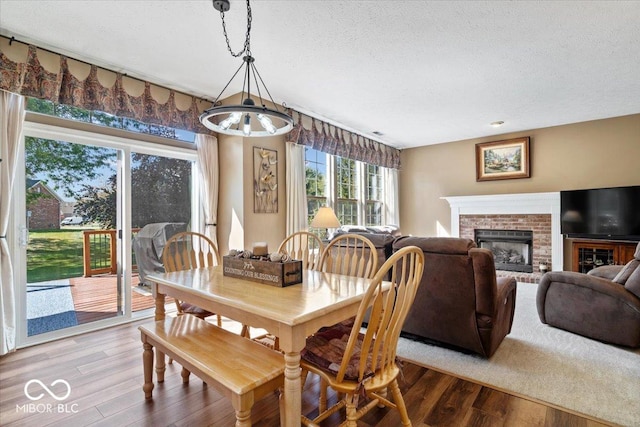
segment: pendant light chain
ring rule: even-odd
[[[247,7],[247,28],[243,50],[235,53],[231,47],[225,20],[225,12],[230,10],[230,0],[212,0],[213,6],[220,14],[222,22],[223,32],[229,53],[234,57],[243,56],[242,63],[220,93],[213,102],[213,106],[202,113],[199,117],[200,122],[209,129],[219,134],[247,137],[268,137],[285,134],[293,129],[293,119],[288,113],[279,111],[277,106],[258,71],[251,54],[250,39],[250,33],[252,25],[252,12],[249,0],[246,1]],[[240,104],[228,105],[219,101],[225,91],[244,67],[244,74]],[[273,108],[266,106],[262,95],[263,89],[268,96]],[[251,90],[256,90],[259,98],[258,105],[252,98]],[[257,123],[261,126],[251,126]]]
[[[251,29],[252,17],[250,2],[251,1],[247,0],[247,28],[244,46],[242,51],[234,53],[230,45],[230,41],[227,32],[225,20],[225,11],[220,11],[222,22],[223,31],[227,46],[228,50],[233,57],[239,57],[245,53],[251,57],[250,42],[250,33]]]

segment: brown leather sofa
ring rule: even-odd
[[[471,239],[453,238],[415,237],[406,236],[396,239],[393,245],[393,250],[412,245],[420,247],[424,251],[425,261],[424,273],[413,304],[403,327],[403,336],[442,345],[463,351],[476,353],[486,357],[492,356],[504,338],[511,330],[515,308],[516,292],[516,281],[512,278],[497,278],[493,256],[489,250],[477,248]]]
[[[391,256],[393,249],[392,245],[396,238],[401,234],[397,227],[389,226],[372,227],[352,226],[342,226],[333,234],[332,239],[340,235],[349,233],[352,234],[358,234],[370,240],[376,249],[378,262],[377,267],[379,268],[383,265],[387,258]]]
[[[623,267],[606,266],[592,270],[589,274],[563,271],[545,273],[540,282],[537,295],[537,309],[541,321],[546,324],[607,343],[631,347],[640,347],[640,244],[639,242],[633,259]]]

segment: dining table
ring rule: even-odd
[[[329,326],[354,316],[357,312],[365,291],[371,284],[371,279],[361,278],[311,270],[303,270],[302,283],[282,287],[224,275],[222,265],[212,267],[163,273],[150,273],[146,279],[154,284],[153,289],[155,300],[155,320],[165,319],[165,297],[169,296],[184,301],[252,327],[264,329],[279,338],[279,346],[285,360],[284,387],[282,395],[284,412],[282,426],[299,426],[301,421],[302,386],[301,381],[300,354],[306,343],[306,339],[324,326]],[[159,361],[157,368],[164,369],[164,354]]]

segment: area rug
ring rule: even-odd
[[[26,307],[27,315],[27,330],[28,336],[36,335],[77,325],[77,320],[72,297],[69,281],[67,280],[51,281],[27,285]]]
[[[640,426],[640,349],[635,350],[609,345],[542,324],[538,318],[535,301],[537,284],[518,283],[516,308],[512,330],[489,361],[483,358],[407,339],[401,338],[398,348],[398,356],[414,363],[464,379],[488,385],[496,389],[522,397],[538,401],[576,413],[624,426]]]

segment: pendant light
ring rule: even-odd
[[[293,119],[287,114],[278,110],[255,65],[255,60],[251,53],[250,44],[250,35],[252,18],[250,1],[247,0],[247,30],[243,50],[236,53],[231,49],[224,17],[230,7],[229,0],[213,0],[213,7],[220,12],[223,30],[228,50],[234,58],[243,55],[243,62],[220,93],[213,102],[213,106],[202,113],[199,118],[201,123],[206,127],[218,133],[249,137],[264,137],[278,135],[289,132],[293,126]],[[219,100],[226,89],[243,68],[243,87],[241,95],[242,105],[220,105]],[[266,107],[262,94],[264,90],[275,109]],[[251,91],[253,87],[257,93],[257,106]]]

